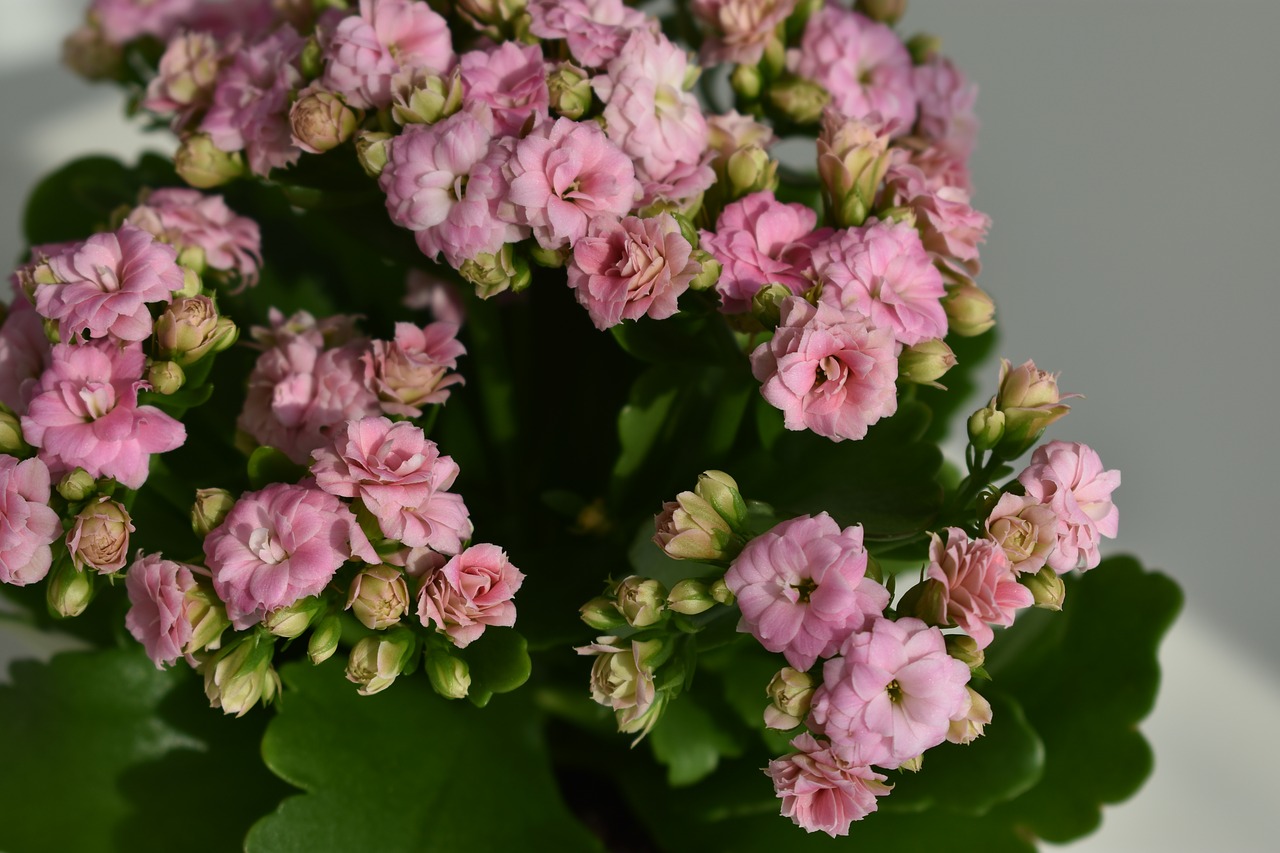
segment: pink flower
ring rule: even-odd
[[[39,449],[39,456],[56,476],[80,466],[94,477],[112,477],[128,488],[139,489],[148,477],[150,455],[175,449],[183,444],[187,435],[182,424],[153,406],[137,406],[137,392],[147,386],[141,379],[145,361],[140,344],[121,349],[109,341],[75,344],[54,345],[51,364],[41,377],[26,414],[21,419],[24,439]]]
[[[392,77],[401,70],[420,71],[440,76],[450,70],[454,63],[451,35],[445,20],[425,3],[408,0],[359,0],[359,14],[344,18],[338,24],[325,50],[325,70],[320,82],[324,88],[343,95],[349,104],[362,108],[385,108],[392,102]]]
[[[153,191],[143,203],[130,212],[127,221],[149,232],[157,238],[176,247],[180,251],[191,248],[201,249],[207,269],[236,276],[248,287],[256,284],[262,261],[260,231],[257,223],[251,219],[238,215],[227,206],[222,196],[204,194],[196,190],[170,188]]]
[[[602,67],[617,55],[633,30],[652,27],[651,22],[642,12],[629,8],[620,0],[528,0],[527,10],[531,18],[529,28],[530,33],[542,39],[566,39],[571,55],[580,63],[589,67]]]
[[[193,633],[193,627],[186,615],[186,593],[196,585],[190,566],[163,559],[159,553],[143,556],[139,554],[126,573],[126,587],[131,606],[125,618],[126,629],[145,647],[147,654],[159,669],[172,664],[181,656]]]
[[[77,514],[66,538],[67,549],[77,571],[91,569],[102,575],[114,574],[124,567],[127,560],[130,536],[136,529],[125,507],[117,501],[111,500],[105,495],[100,495]]]
[[[768,651],[783,653],[790,665],[802,671],[811,668],[818,657],[834,655],[844,640],[880,615],[891,599],[885,587],[866,577],[867,558],[860,525],[842,529],[826,512],[812,517],[803,516],[783,522],[749,542],[724,576],[727,587],[736,595],[742,615],[738,631],[752,633]]]
[[[145,109],[162,116],[172,116],[171,129],[178,133],[193,122],[197,115],[210,106],[219,71],[234,51],[224,52],[215,39],[207,32],[182,33],[170,40],[159,62],[156,76],[149,82],[141,105]]]
[[[273,484],[258,492],[247,493],[238,500],[222,524],[209,533],[202,546],[217,595],[227,604],[227,614],[237,631],[247,629],[278,608],[289,606],[302,598],[320,594],[344,562],[356,556],[369,564],[379,560],[350,510],[335,497],[309,485]]]
[[[729,63],[755,65],[762,59],[766,45],[780,23],[790,15],[797,4],[797,0],[692,0],[691,7],[693,14],[705,23],[710,31],[701,45],[701,59],[706,65]]]
[[[862,118],[878,112],[895,136],[909,132],[916,121],[917,101],[911,55],[890,27],[831,3],[808,18],[799,48],[788,51],[787,68],[795,74],[816,81],[830,92],[832,106],[848,117]]]
[[[157,242],[149,233],[126,223],[118,231],[93,235],[76,248],[52,256],[48,262],[57,283],[36,285],[35,305],[41,315],[59,322],[64,341],[85,332],[96,338],[111,335],[123,341],[141,341],[150,336],[153,323],[145,303],[168,301],[171,292],[183,288],[183,273],[176,263],[176,252],[170,247]]]
[[[377,393],[383,412],[417,418],[422,415],[422,406],[445,403],[449,395],[449,387],[464,382],[459,374],[449,372],[456,370],[458,357],[465,354],[465,348],[457,339],[458,325],[437,321],[422,329],[410,323],[396,323],[394,342],[374,340],[370,351],[363,355],[365,381]]]
[[[0,455],[0,582],[21,586],[40,581],[47,575],[53,561],[50,545],[64,533],[58,514],[47,505],[51,495],[49,472],[44,462],[37,459],[18,460],[10,455]]]
[[[915,229],[908,224],[871,221],[866,227],[843,230],[813,251],[813,264],[822,288],[821,301],[846,313],[852,311],[868,319],[874,328],[890,330],[895,340],[907,346],[946,336],[948,319],[940,301],[945,293],[942,278],[925,250]]]
[[[464,648],[479,637],[488,625],[507,627],[515,625],[516,610],[512,599],[524,580],[524,574],[510,563],[505,552],[496,545],[477,543],[450,559],[443,567],[427,577],[419,593],[418,614],[422,624],[447,634],[456,647]]]
[[[1078,567],[1086,570],[1096,567],[1101,559],[1098,549],[1099,536],[1114,538],[1118,531],[1118,511],[1111,499],[1111,494],[1121,483],[1119,470],[1104,470],[1098,454],[1086,445],[1072,442],[1054,441],[1035,449],[1029,467],[1017,476],[1028,496],[1051,508],[1058,515],[1057,546],[1046,562],[1060,575]]]
[[[88,12],[101,28],[105,39],[112,44],[121,45],[144,35],[152,35],[161,41],[166,41],[173,33],[194,11],[199,0],[93,0]]]
[[[1037,572],[1044,566],[1057,545],[1058,531],[1058,517],[1051,507],[1042,504],[1036,498],[1004,493],[985,522],[987,536],[1002,548],[1015,573]]]
[[[917,228],[925,249],[933,256],[949,266],[962,270],[970,277],[979,272],[978,245],[985,241],[991,218],[970,206],[968,192],[957,186],[935,186],[919,167],[903,163],[892,165],[886,176],[885,197],[887,205],[909,207],[915,215]]]
[[[261,41],[239,50],[229,66],[219,74],[212,105],[200,125],[201,130],[208,133],[216,148],[230,152],[245,150],[251,170],[257,175],[266,176],[273,168],[282,168],[296,162],[302,151],[292,143],[288,112],[290,93],[303,85],[304,79],[296,64],[306,41],[291,27],[285,24]]]
[[[490,51],[476,50],[463,54],[460,60],[461,76],[464,86],[464,108],[471,108],[472,104],[482,104],[491,109],[497,134],[519,136],[527,123],[539,124],[548,117],[549,97],[546,68],[540,48],[535,45],[524,45],[509,41]]]
[[[1000,546],[989,539],[971,540],[961,529],[952,527],[945,530],[946,538],[932,535],[923,600],[931,602],[929,621],[942,626],[957,625],[977,642],[979,648],[986,648],[995,637],[990,625],[1012,626],[1017,610],[1034,604],[1031,590],[1017,582],[1017,576]]]
[[[952,720],[965,714],[971,703],[966,688],[970,675],[968,666],[947,654],[942,633],[913,617],[895,620],[877,619],[868,630],[851,635],[841,656],[824,663],[822,685],[815,691],[809,722],[810,728],[850,751],[850,760],[891,769],[945,740]]]
[[[317,348],[335,347],[363,340],[358,324],[360,315],[335,314],[318,319],[307,310],[299,310],[286,318],[278,308],[272,307],[268,309],[268,327],[254,326],[250,328],[250,336],[261,348],[280,347],[297,338],[303,338]]]
[[[877,809],[876,797],[887,795],[892,787],[883,783],[887,777],[871,770],[869,766],[856,764],[848,760],[849,750],[840,748],[805,733],[792,740],[791,746],[799,751],[771,761],[764,772],[772,778],[777,796],[782,800],[781,814],[809,832],[822,831],[833,837],[847,835],[851,823],[860,820]]]
[[[968,159],[974,147],[979,122],[973,112],[978,90],[950,60],[940,55],[936,55],[927,62],[913,69],[913,84],[919,100],[919,116],[916,128],[918,135],[931,142],[939,144],[962,160]]]
[[[516,220],[531,227],[533,235],[544,249],[556,249],[573,244],[587,232],[589,220],[596,216],[622,217],[629,212],[640,192],[631,160],[592,122],[577,123],[564,117],[537,127],[517,143],[514,153],[505,168],[510,181],[509,201],[514,205]]]
[[[450,457],[440,455],[436,444],[426,438],[421,428],[407,422],[394,423],[380,416],[349,421],[332,442],[313,451],[312,471],[320,489],[341,497],[360,499],[377,520],[384,535],[411,547],[428,547],[445,554],[456,554],[472,533],[469,513],[460,495],[448,492],[460,470]]]
[[[715,232],[700,231],[702,248],[711,253],[723,268],[716,288],[722,300],[722,313],[734,314],[750,312],[752,296],[765,284],[781,283],[798,296],[813,284],[807,275],[812,269],[812,250],[832,233],[829,228],[816,230],[817,214],[803,204],[778,202],[771,191],[763,191],[751,194],[726,206],[717,219]]]
[[[591,85],[605,105],[603,113],[607,136],[634,160],[637,179],[643,182],[664,181],[682,167],[703,166],[693,195],[709,187],[715,175],[703,161],[708,144],[708,128],[697,99],[684,88],[688,65],[687,54],[661,34],[638,30],[633,32],[617,57],[608,63],[607,74],[594,77]]]
[[[752,373],[762,384],[761,392],[767,402],[783,411],[785,427],[792,430],[809,429],[832,440],[861,439],[871,424],[896,412],[897,355],[892,330],[870,327],[863,321],[845,315],[824,302],[814,306],[799,297],[788,297],[782,304],[780,325],[771,340],[758,346],[751,356]]]
[[[40,376],[49,365],[51,358],[51,347],[44,333],[41,317],[21,292],[16,292],[0,327],[0,402],[20,416],[25,413]]]
[[[677,299],[702,268],[692,257],[692,247],[681,233],[679,225],[670,214],[664,213],[656,217],[643,219],[629,216],[620,221],[609,217],[597,217],[591,221],[587,234],[576,242],[567,270],[568,283],[598,329],[606,329],[626,319],[636,320],[645,314],[659,320],[677,313]]]

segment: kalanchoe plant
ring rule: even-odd
[[[202,755],[188,774],[225,805],[216,834],[183,842],[191,849],[346,849],[375,842],[381,850],[524,848],[534,836],[558,850],[601,849],[624,837],[636,849],[789,849],[808,840],[789,824],[883,848],[919,849],[970,838],[1010,850],[1087,833],[1108,796],[1095,779],[1141,782],[1134,728],[1155,693],[1154,647],[1177,606],[1176,588],[1128,560],[1104,567],[1100,541],[1117,536],[1118,475],[1087,445],[1043,437],[1069,410],[1054,374],[1003,360],[987,404],[968,415],[964,469],[944,464],[939,446],[992,342],[995,304],[975,281],[990,220],[970,204],[975,88],[931,39],[897,32],[903,1],[691,0],[662,21],[619,0],[95,1],[65,50],[77,71],[122,85],[135,107],[179,140],[174,159],[82,160],[45,180],[27,208],[27,242],[0,331],[0,586],[39,625],[54,621],[95,648],[23,668],[0,696],[8,780],[74,761],[153,803],[174,795],[167,762]],[[30,790],[0,783],[0,796],[21,807],[0,828],[4,849],[44,849],[49,823]],[[59,828],[59,849],[94,849],[109,823],[126,838],[127,807],[103,803],[100,819]],[[815,163],[780,162],[770,151],[781,136],[816,139]],[[415,737],[387,751],[368,747],[389,720],[411,720]],[[1134,702],[1082,707],[1121,680]],[[53,762],[40,747],[109,742]],[[510,804],[498,822],[474,785]],[[1145,598],[1141,619],[1116,605]]]

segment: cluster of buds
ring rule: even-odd
[[[733,478],[723,472],[713,470],[702,473],[693,491],[680,492],[675,501],[665,503],[660,514],[655,517],[654,541],[668,557],[680,560],[691,560],[726,565],[744,546],[747,534],[747,506]]]
[[[1057,375],[1037,369],[1031,360],[1016,368],[1002,358],[998,390],[986,407],[975,412],[968,421],[970,443],[979,451],[991,451],[997,458],[1009,460],[1017,458],[1035,446],[1049,426],[1067,414],[1070,407],[1061,401],[1078,395],[1062,395],[1058,388]]]
[[[593,701],[614,710],[620,732],[637,735],[637,742],[651,730],[661,716],[666,706],[683,681],[683,672],[678,665],[662,667],[672,659],[673,644],[660,639],[644,640],[624,640],[614,636],[601,636],[594,643],[577,649],[579,654],[595,656],[590,678],[590,690]]]

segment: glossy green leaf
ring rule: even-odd
[[[467,662],[472,680],[468,696],[473,703],[481,706],[485,705],[494,694],[511,692],[528,681],[531,670],[531,664],[525,639],[519,632],[511,628],[489,627],[479,639],[456,653]]]
[[[294,483],[306,474],[306,468],[294,462],[280,450],[267,446],[262,446],[255,449],[250,456],[247,466],[250,483],[253,489],[260,489],[272,483]]]
[[[648,737],[655,759],[668,767],[667,781],[674,787],[686,786],[698,781],[714,771],[723,757],[736,757],[742,753],[742,746],[731,734],[729,728],[719,721],[692,696],[686,693],[671,702]]]
[[[281,670],[288,691],[263,740],[262,752],[270,769],[302,790],[253,827],[246,844],[248,853],[277,853],[376,850],[380,853],[420,853],[424,851],[506,851],[532,848],[561,851],[594,851],[602,848],[561,802],[540,737],[539,721],[522,692],[482,708],[438,698],[422,675],[401,678],[390,690],[363,698],[341,677],[341,665],[332,661],[319,667],[292,663]]]

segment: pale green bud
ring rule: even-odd
[[[325,609],[325,603],[316,596],[308,596],[286,607],[279,608],[269,613],[264,621],[265,626],[270,633],[284,639],[293,639],[304,633],[311,624]]]
[[[948,290],[943,300],[943,306],[948,318],[948,323],[950,331],[963,337],[972,337],[983,333],[995,325],[995,306],[990,296],[973,284],[962,284]]]
[[[1005,423],[1004,433],[995,451],[1002,458],[1013,459],[1030,449],[1040,438],[1047,427],[1067,414],[1070,407],[1063,403],[1057,384],[1057,375],[1038,370],[1031,360],[1014,369],[1008,360],[1002,359],[999,388],[994,404],[1004,415]]]
[[[635,628],[649,627],[661,621],[667,593],[666,589],[658,580],[632,576],[625,579],[619,584],[615,594],[617,606],[629,625]]]
[[[614,630],[627,623],[620,611],[613,597],[597,596],[589,601],[580,608],[580,617],[584,623],[597,630],[606,631]]]
[[[46,597],[49,610],[56,618],[71,618],[81,615],[92,600],[94,592],[94,577],[92,573],[79,570],[69,561],[58,561],[48,576],[46,584]]]
[[[741,531],[747,520],[747,507],[736,482],[731,476],[724,472],[716,470],[708,470],[699,475],[694,493],[708,502],[719,515],[736,531]]]
[[[308,657],[313,665],[317,665],[329,659],[337,649],[341,636],[341,619],[335,613],[324,617],[318,622],[309,639],[307,651]]]
[[[448,76],[428,75],[409,78],[407,85],[395,91],[392,112],[393,119],[401,125],[412,124],[433,124],[459,111],[462,105],[463,87],[459,69],[455,68]]]
[[[192,626],[192,634],[183,648],[183,654],[193,655],[199,652],[219,647],[222,634],[230,625],[224,606],[212,591],[197,583],[184,593],[184,616]]]
[[[967,429],[970,442],[977,450],[989,450],[995,447],[1000,441],[1004,433],[1005,423],[1005,414],[995,408],[995,402],[994,397],[989,406],[974,412],[967,421]]]
[[[381,630],[397,623],[410,606],[410,598],[404,574],[394,566],[380,565],[363,569],[355,576],[350,587],[346,606],[364,626],[372,630]]]
[[[366,637],[357,642],[350,654],[346,674],[348,680],[359,685],[358,692],[362,695],[371,695],[387,688],[409,666],[417,649],[416,638],[407,628],[395,628],[375,636]]]
[[[898,380],[940,388],[945,388],[936,381],[957,364],[957,360],[951,348],[941,339],[929,339],[904,349],[899,356]]]
[[[964,716],[951,721],[946,738],[949,742],[959,744],[967,744],[983,735],[985,726],[991,722],[993,714],[989,701],[971,687],[966,686],[969,699],[969,707]]]
[[[945,637],[946,648],[948,655],[973,669],[983,666],[985,659],[985,652],[972,637],[961,634],[950,634]]]
[[[1055,611],[1061,611],[1065,598],[1065,586],[1061,577],[1050,566],[1046,566],[1034,575],[1023,574],[1018,580],[1032,591],[1035,606],[1044,609]]]
[[[194,533],[202,538],[222,522],[235,503],[235,497],[227,490],[218,488],[198,489],[191,513],[192,528]]]
[[[691,254],[691,259],[701,263],[701,270],[690,282],[690,288],[694,290],[707,290],[715,286],[719,279],[722,271],[722,266],[718,260],[708,252],[696,247]]]
[[[180,389],[185,381],[185,373],[180,365],[173,361],[154,361],[148,371],[147,380],[153,390],[163,395],[171,395]]]
[[[290,109],[289,116],[290,125],[295,142],[303,150],[314,154],[323,153],[333,149],[350,139],[358,127],[361,117],[338,96],[328,92],[318,91],[297,100]]]
[[[275,643],[254,632],[208,659],[200,666],[204,676],[204,689],[212,707],[220,708],[227,714],[242,716],[260,700],[264,705],[272,702],[281,689],[279,677],[271,664]]]
[[[208,189],[220,186],[245,174],[245,165],[239,152],[225,152],[218,148],[206,133],[194,133],[184,138],[174,157],[174,168],[178,175],[191,186],[201,189]]]
[[[589,74],[583,69],[569,62],[561,62],[548,77],[547,83],[550,95],[550,107],[554,113],[577,121],[592,107],[593,93]]]
[[[775,329],[781,321],[780,315],[782,302],[788,298],[795,295],[790,288],[782,284],[774,282],[763,286],[753,295],[751,311],[753,317],[766,329]]]
[[[814,679],[806,673],[788,666],[781,669],[772,679],[765,690],[771,702],[764,712],[765,725],[770,729],[787,730],[797,727],[808,713],[816,687]]]
[[[915,65],[922,65],[928,62],[937,54],[941,47],[941,41],[938,37],[925,33],[921,33],[912,37],[905,43]]]
[[[480,253],[474,258],[464,261],[458,270],[464,279],[476,287],[477,296],[484,299],[508,290],[518,292],[526,288],[532,279],[528,263],[523,257],[516,255],[512,244],[505,244],[498,253]]]
[[[716,602],[711,596],[706,585],[695,579],[684,579],[674,585],[667,597],[667,608],[675,612],[689,616],[698,615],[716,606]]]
[[[0,453],[19,457],[28,455],[31,449],[26,443],[23,437],[20,421],[17,415],[6,407],[0,406]]]
[[[745,101],[753,101],[759,98],[763,85],[763,77],[758,67],[747,65],[737,65],[729,78],[734,92]]]
[[[830,94],[818,82],[800,77],[787,77],[774,82],[769,88],[767,93],[772,107],[797,124],[804,125],[817,123],[821,117],[824,109],[830,101]]]
[[[83,468],[77,467],[62,477],[58,483],[57,488],[58,494],[68,501],[73,503],[86,500],[97,491],[97,480]]]
[[[563,268],[572,252],[568,246],[557,249],[547,249],[535,244],[529,251],[530,257],[534,263],[545,268],[556,269]]]
[[[359,131],[355,137],[355,147],[357,159],[368,176],[376,178],[380,175],[387,162],[386,144],[393,138],[392,134],[369,131]]]
[[[737,149],[726,159],[725,170],[731,191],[731,198],[740,198],[752,193],[777,187],[777,163],[771,159],[763,148],[756,145]]]
[[[424,666],[433,689],[441,696],[447,699],[461,699],[468,695],[471,679],[467,662],[442,648],[435,647],[428,651],[425,659]]]
[[[722,605],[729,606],[733,606],[736,602],[736,597],[732,591],[728,587],[723,578],[719,578],[709,586],[709,593],[716,602]]]

